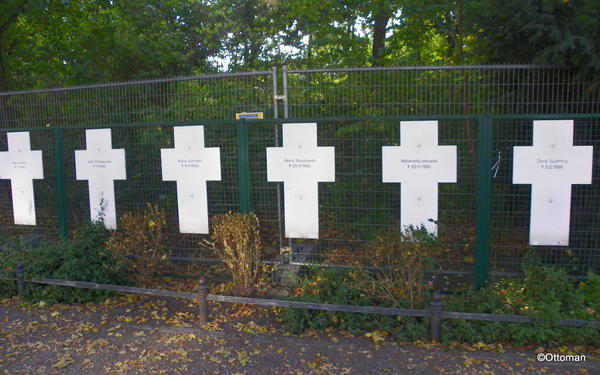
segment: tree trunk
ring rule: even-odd
[[[9,111],[6,100],[6,97],[0,95],[0,126],[4,125],[8,127],[10,118],[9,117]],[[1,47],[0,49],[0,93],[8,91],[9,87],[8,86],[8,82],[4,65]]]
[[[386,29],[390,18],[389,13],[385,8],[382,1],[375,11],[377,12],[374,16],[373,32],[372,55],[372,66],[381,66],[384,53],[386,33]]]
[[[0,93],[5,92],[9,90],[8,81],[4,64],[4,58],[3,60],[1,45],[0,48]]]

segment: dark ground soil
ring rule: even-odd
[[[600,374],[599,351],[582,348],[570,349],[586,351],[587,361],[577,363],[537,362],[535,348],[506,350],[501,346],[458,346],[453,348],[427,343],[403,344],[387,340],[377,345],[365,337],[349,337],[338,332],[313,333],[286,336],[272,310],[237,305],[211,304],[211,322],[202,329],[197,322],[197,306],[190,301],[133,296],[117,296],[107,302],[77,306],[42,306],[21,303],[19,299],[0,300],[0,374],[259,374],[536,374]]]

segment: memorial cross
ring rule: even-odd
[[[572,184],[592,184],[592,178],[593,146],[573,146],[573,120],[546,120],[533,122],[533,146],[515,146],[513,161],[513,184],[531,184],[530,245],[540,245],[568,246],[569,238]]]
[[[92,221],[103,220],[107,229],[117,229],[114,184],[114,180],[126,180],[126,162],[124,149],[112,149],[111,129],[87,129],[86,134],[86,150],[75,150],[76,180],[88,180],[89,194],[90,216]]]
[[[181,233],[198,233],[205,234],[209,233],[209,226],[207,196],[207,181],[221,181],[220,151],[218,147],[205,148],[204,131],[204,126],[185,126],[183,127],[174,127],[174,149],[161,149],[162,181],[176,181],[177,189],[179,228]]]
[[[11,179],[11,189],[14,223],[18,225],[36,225],[36,218],[33,179],[44,179],[43,170],[42,151],[31,151],[30,136],[29,132],[14,132],[7,133],[8,151],[0,152],[0,179]]]
[[[417,228],[422,225],[431,233],[436,233],[436,223],[430,220],[437,221],[438,209],[438,183],[455,183],[457,179],[457,149],[455,145],[443,146],[438,146],[438,121],[402,121],[400,124],[401,146],[382,146],[382,179],[384,183],[401,183],[400,201],[400,224],[403,231],[408,225]]]
[[[283,147],[268,147],[266,152],[267,158],[267,180],[271,182],[284,182],[285,234],[287,238],[308,238],[317,239],[319,235],[319,219],[318,182],[335,182],[335,152],[334,147],[317,147],[317,123],[294,123],[292,124],[283,124]]]

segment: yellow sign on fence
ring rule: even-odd
[[[263,119],[263,112],[243,112],[239,113],[235,113],[237,114],[235,116],[236,120],[245,119],[254,120],[259,119]]]

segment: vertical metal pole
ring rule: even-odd
[[[430,303],[430,310],[431,314],[430,318],[431,336],[432,340],[438,342],[440,341],[441,323],[441,315],[443,308],[443,303],[441,297],[439,293],[436,292],[432,295],[432,299]]]
[[[248,147],[248,125],[246,119],[236,122],[237,143],[238,161],[238,178],[239,190],[240,212],[247,213],[251,211],[250,198],[250,179]]]
[[[491,170],[492,138],[492,124],[491,117],[488,116],[478,117],[478,140],[477,183],[477,202],[475,256],[475,286],[479,289],[485,287],[489,279],[489,265],[490,243],[491,219],[491,188],[492,174]]]
[[[288,97],[288,83],[287,66],[284,65],[282,68],[283,88],[283,94],[284,114],[284,118],[289,118]]]
[[[289,118],[288,97],[288,83],[287,66],[284,65],[282,68],[283,99],[284,111],[284,117],[285,119]],[[293,244],[291,238],[288,238],[288,246],[291,248]],[[294,257],[293,256],[291,252],[290,253],[290,258]]]
[[[273,66],[271,76],[272,74],[273,90],[273,116],[276,120],[278,117],[278,93],[277,72],[277,68]]]
[[[207,296],[208,294],[208,287],[205,279],[203,277],[199,279],[198,289],[199,307],[199,320],[201,325],[205,325],[208,321],[209,313]]]
[[[58,126],[54,128],[54,140],[55,162],[55,175],[56,181],[55,183],[58,215],[59,233],[61,238],[66,238],[68,235],[67,208],[65,187],[64,174],[63,143],[63,136],[62,129]]]
[[[277,207],[278,229],[279,249],[283,248],[283,233],[282,224],[281,187],[281,183],[276,183]],[[278,120],[278,94],[277,75],[277,71],[276,67],[273,67],[272,76],[273,84],[274,118]],[[274,146],[279,148],[279,124],[277,121],[274,125],[274,136],[275,142]]]
[[[24,265],[22,264],[17,264],[15,273],[16,275],[16,279],[18,295],[19,297],[23,297],[24,293]]]

